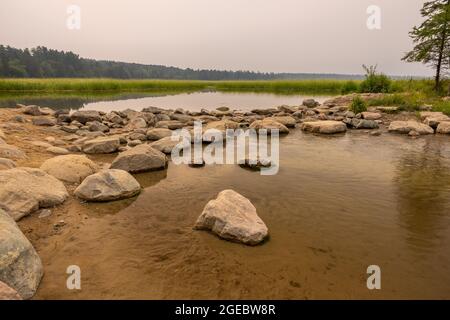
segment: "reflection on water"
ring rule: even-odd
[[[170,109],[182,108],[188,110],[199,111],[203,108],[212,110],[218,107],[225,106],[232,108],[244,110],[250,110],[256,108],[269,108],[285,104],[288,105],[300,105],[303,100],[309,98],[314,98],[320,102],[327,100],[328,96],[281,95],[265,93],[234,93],[212,92],[194,92],[192,93],[167,93],[155,94],[135,93],[121,94],[113,96],[88,96],[84,97],[76,96],[69,97],[65,96],[26,97],[22,96],[0,98],[0,107],[14,107],[17,103],[28,105],[34,104],[36,105],[58,109],[64,108],[75,109],[97,110],[106,111],[132,109],[139,111],[146,107],[152,106]]]
[[[278,299],[333,298],[450,298],[450,186],[450,140],[441,136],[412,139],[403,136],[387,135],[372,137],[361,132],[332,137],[309,135],[296,130],[281,139],[281,161],[279,174],[272,176],[262,176],[234,165],[217,165],[195,168],[170,164],[167,171],[137,175],[140,182],[151,181],[143,192],[125,209],[118,203],[119,212],[88,219],[76,232],[56,240],[37,244],[37,249],[45,265],[46,273],[36,298],[88,298],[205,299],[274,298]],[[208,201],[226,188],[232,188],[250,199],[269,228],[270,240],[261,246],[249,247],[221,240],[207,232],[193,231],[192,227]],[[65,289],[65,268],[71,264],[79,264],[83,273],[82,291],[73,292]],[[373,264],[380,265],[382,272],[382,291],[369,291],[366,287],[367,267]]]

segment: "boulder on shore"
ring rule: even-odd
[[[19,228],[13,219],[0,208],[0,282],[15,290],[23,299],[30,299],[35,293],[41,280],[43,273],[43,269],[41,260],[32,245]],[[14,298],[13,292],[9,290],[4,286],[0,286],[0,300],[2,293]]]
[[[120,140],[118,137],[110,136],[108,137],[101,137],[90,140],[84,142],[82,149],[84,153],[91,154],[103,154],[114,153],[119,149],[120,145]]]
[[[74,194],[79,198],[87,201],[100,202],[118,200],[132,197],[140,193],[141,189],[141,186],[133,176],[124,170],[109,169],[107,170],[103,170],[86,178],[75,191]]]
[[[23,217],[40,208],[52,207],[61,204],[67,199],[68,195],[67,191],[63,183],[54,177],[39,169],[29,168],[13,168],[15,169],[3,170],[0,171],[0,208],[4,209],[14,220],[18,220]]]
[[[69,183],[81,183],[86,177],[95,173],[99,170],[99,167],[92,161],[84,155],[62,155],[47,160],[41,165],[40,169],[60,180]]]
[[[165,128],[151,128],[153,129],[149,129],[146,133],[147,139],[152,141],[159,140],[166,137],[170,137],[172,135],[173,131],[169,129]]]
[[[304,131],[308,132],[324,134],[333,134],[346,132],[347,128],[345,124],[344,123],[340,121],[329,120],[325,120],[323,121],[305,122],[301,125],[301,129]]]
[[[388,129],[389,132],[391,132],[403,134],[408,134],[412,131],[414,131],[421,135],[433,134],[434,130],[429,126],[425,124],[417,122],[418,121],[392,121]]]
[[[172,137],[166,137],[159,140],[151,143],[150,146],[159,151],[166,154],[171,154],[173,149],[176,147],[182,149],[186,147],[191,145],[190,141],[184,137],[179,136],[179,140],[172,140]]]
[[[17,147],[11,145],[5,144],[0,144],[0,157],[10,159],[17,160],[26,158],[26,154],[20,149]]]
[[[78,111],[74,112],[71,116],[71,120],[73,121],[77,121],[83,124],[85,124],[88,122],[92,122],[97,121],[101,123],[102,119],[99,112],[98,111],[88,110],[81,110],[83,111]]]
[[[164,169],[167,165],[167,158],[165,154],[149,145],[145,144],[141,144],[119,154],[116,158],[112,163],[110,169],[119,169],[124,170],[128,172],[135,173],[149,171],[153,170]]]
[[[268,230],[265,224],[257,214],[256,209],[249,200],[233,190],[225,190],[220,192],[217,198],[208,202],[202,213],[197,220],[194,229],[203,230],[209,230],[216,234],[220,237],[229,240],[243,243],[249,245],[256,245],[263,241],[268,234]]]
[[[448,122],[440,122],[437,128],[436,132],[442,134],[450,134],[450,121],[446,121]]]

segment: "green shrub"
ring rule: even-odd
[[[346,81],[342,87],[341,92],[341,94],[347,94],[351,93],[358,92],[359,88],[358,83],[354,81]]]
[[[392,82],[390,78],[383,74],[376,71],[377,66],[372,66],[366,67],[368,66],[362,65],[366,72],[365,78],[360,85],[360,92],[365,93],[386,93],[390,91],[391,85]]]
[[[365,101],[358,96],[352,100],[352,103],[350,107],[351,111],[355,113],[356,114],[366,111],[367,111],[367,106]]]

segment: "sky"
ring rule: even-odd
[[[401,58],[413,45],[407,33],[422,21],[419,11],[425,1],[418,0],[90,0],[0,0],[0,44],[21,48],[41,45],[58,50],[72,51],[83,57],[89,58],[162,65],[199,69],[244,70],[267,72],[288,72],[362,74],[362,64],[371,65],[377,64],[379,70],[391,75],[431,75],[432,71],[419,63],[402,63]],[[66,12],[70,5],[76,5],[80,10],[80,14]],[[373,5],[380,9],[380,20],[374,11],[367,13],[368,7]],[[376,27],[378,20],[380,29],[369,29],[367,25],[368,18]],[[73,28],[75,22],[80,21],[79,29]]]

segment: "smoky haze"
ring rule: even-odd
[[[199,69],[244,70],[267,72],[284,72],[361,74],[361,64],[378,64],[380,70],[391,75],[431,76],[431,71],[422,65],[402,62],[401,57],[413,47],[408,32],[422,21],[419,11],[424,1],[416,0],[160,0],[57,0],[2,0],[0,4],[0,44],[21,48],[42,45],[54,49],[72,51],[86,58],[153,64]],[[66,26],[68,5],[78,5],[81,9],[81,30],[71,30]],[[366,25],[369,15],[366,11],[372,4],[381,8],[381,30],[369,30]]]

